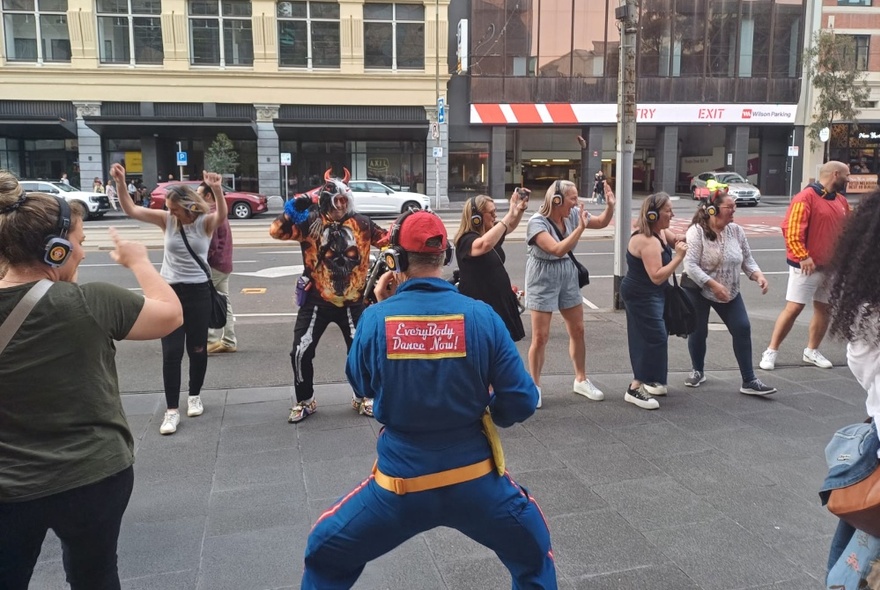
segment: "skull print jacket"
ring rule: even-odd
[[[370,246],[381,247],[387,245],[388,233],[364,215],[352,213],[337,221],[313,207],[300,223],[296,223],[283,213],[274,220],[269,231],[271,237],[281,240],[293,240],[301,243],[304,272],[313,282],[312,296],[320,297],[320,302],[338,307],[362,303],[369,262]]]

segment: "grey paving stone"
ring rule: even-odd
[[[192,475],[175,478],[159,478],[139,477],[136,468],[133,492],[125,514],[126,521],[145,523],[207,515],[212,482],[210,475]]]
[[[607,444],[612,437],[607,430],[600,427],[594,422],[587,419],[582,415],[577,414],[573,416],[559,416],[552,420],[528,420],[522,424],[535,438],[540,440],[546,447],[554,449],[572,446],[578,446],[582,448],[588,448],[598,444]]]
[[[296,431],[283,419],[256,424],[248,424],[223,427],[217,455],[247,454],[284,449],[296,449],[299,445]]]
[[[447,588],[454,590],[466,589],[507,590],[511,588],[511,577],[508,571],[494,554],[477,559],[460,560],[442,564],[441,568],[442,576]]]
[[[157,412],[161,403],[164,411],[164,395],[159,393],[127,393],[121,395],[123,409],[127,416],[146,415],[150,416]]]
[[[356,455],[375,455],[376,436],[365,417],[360,426],[356,426],[329,430],[315,430],[308,427],[309,419],[296,425],[302,459],[305,463],[331,460]]]
[[[656,466],[622,443],[593,446],[587,453],[584,449],[563,449],[552,453],[589,486],[660,475],[660,471]]]
[[[301,579],[303,566],[302,557],[304,551],[308,525],[297,525],[205,538],[197,589],[202,590],[239,590],[247,588],[253,590],[272,589],[294,584]]]
[[[69,590],[69,586],[66,582],[66,577],[60,559],[55,561],[38,561],[34,568],[28,589],[32,590]]]
[[[791,442],[763,429],[747,425],[742,428],[701,433],[698,436],[733,460],[744,464],[751,465],[779,461],[787,459],[802,459],[815,454],[815,449],[803,444]]]
[[[707,398],[715,394],[708,394],[700,388],[687,393],[686,397],[688,402],[686,407],[677,412],[663,411],[662,418],[671,423],[690,433],[710,432],[726,429],[742,428],[748,426],[734,415],[727,412],[714,405]]]
[[[832,527],[820,527],[825,534],[808,539],[783,538],[773,545],[774,549],[794,563],[810,578],[818,582],[818,584],[810,587],[824,587],[824,582],[827,572],[826,567],[833,534],[836,527],[836,521]]]
[[[228,392],[226,401],[227,405],[242,404],[266,401],[278,401],[282,400],[289,401],[292,397],[293,390],[291,386],[281,386],[279,387],[258,387],[243,389],[233,389]]]
[[[825,461],[824,450],[820,453],[816,453],[804,459],[796,460],[789,460],[755,465],[754,469],[784,489],[807,500],[812,503],[819,504],[818,491],[827,473],[827,467]]]
[[[647,458],[702,451],[712,448],[707,442],[690,434],[683,429],[665,420],[659,420],[653,423],[642,425],[616,428],[612,430],[614,436],[642,456]]]
[[[625,402],[623,398],[629,379],[625,379],[626,383],[619,388],[603,390],[606,396],[605,400],[601,402],[591,402],[579,405],[575,408],[577,412],[601,427],[608,429],[619,426],[626,426],[640,424],[649,424],[656,420],[656,416],[652,417],[650,412],[643,410]]]
[[[763,412],[772,413],[779,402],[775,401],[776,394],[765,396],[750,396],[739,393],[740,379],[728,381],[726,387],[717,387],[711,391],[701,386],[698,390],[702,395],[699,399],[725,413],[741,419],[742,414],[753,414],[757,412]],[[765,382],[778,388],[778,386],[769,376]],[[762,380],[765,378],[759,375]]]
[[[549,449],[536,439],[516,438],[503,441],[505,461],[508,470],[514,474],[521,474],[531,471],[560,468],[564,465],[557,459]],[[572,450],[578,447],[567,447]]]
[[[442,578],[440,570],[434,562],[431,553],[423,536],[418,536],[409,540],[392,551],[368,564],[363,574],[354,587],[355,590],[367,590],[417,588],[421,590],[445,590],[447,587]]]
[[[205,444],[197,445],[179,445],[168,441],[163,448],[159,448],[154,444],[152,448],[147,448],[141,444],[135,456],[134,471],[136,480],[140,477],[148,477],[153,480],[160,481],[173,480],[192,477],[201,477],[210,478],[214,473],[216,458],[216,442],[214,447]]]
[[[190,518],[141,523],[137,522],[123,521],[118,547],[120,577],[124,579],[136,578],[186,570],[199,563],[205,526],[205,516],[199,516]]]
[[[292,526],[302,523],[308,525],[312,524],[305,503],[306,496],[302,481],[295,480],[281,484],[262,486],[253,486],[215,492],[211,495],[206,532],[207,537],[285,526]]]
[[[674,565],[668,565],[640,567],[607,574],[585,577],[575,581],[575,587],[580,590],[700,590],[698,586],[680,569]]]
[[[222,423],[223,427],[248,425],[277,422],[286,424],[290,406],[289,400],[273,400],[267,401],[233,404],[226,404]]]
[[[645,536],[656,548],[680,567],[685,574],[702,588],[709,590],[739,589],[793,579],[803,573],[797,567],[774,550],[727,518],[721,518],[713,521],[697,523],[645,532]]]
[[[526,472],[519,475],[512,473],[516,482],[526,488],[538,504],[546,519],[561,515],[608,509],[608,504],[590,489],[568,469],[560,469]]]
[[[763,411],[755,413],[739,415],[741,419],[751,425],[765,430],[777,436],[796,441],[806,438],[811,438],[827,434],[829,439],[836,429],[829,429],[829,424],[836,421],[832,418],[817,416],[789,407],[784,406],[780,403],[771,411]]]
[[[805,575],[792,579],[779,582],[769,585],[763,585],[750,588],[749,590],[798,590],[819,589],[824,587],[824,575],[821,580]]]
[[[349,492],[369,476],[375,459],[374,456],[362,454],[328,461],[306,463],[302,466],[305,483],[305,491],[309,500],[324,500],[329,502]]]
[[[846,375],[837,375],[833,378],[826,380],[803,383],[802,387],[807,390],[814,391],[840,401],[846,404],[863,409],[865,397],[865,392],[858,383],[854,381],[848,367],[844,367],[839,370]]]
[[[749,532],[761,538],[765,543],[774,546],[785,540],[802,541],[815,538],[824,533],[833,532],[838,520],[816,502],[812,503],[776,486],[760,492],[753,490],[731,490],[707,497],[706,500],[731,519]]]
[[[717,494],[731,489],[760,488],[771,486],[772,482],[757,471],[734,461],[715,450],[653,459],[654,463],[667,474],[674,478],[685,487],[698,494]]]
[[[634,529],[619,515],[611,510],[561,516],[549,519],[549,523],[557,569],[563,576],[571,579],[604,574],[641,567],[661,565],[664,559],[657,557],[657,552],[645,539],[643,535]]]
[[[709,521],[720,517],[721,513],[704,499],[694,494],[669,477],[650,477],[603,485],[593,486],[592,491],[602,499],[635,529],[640,531],[651,530],[689,523]]]
[[[62,550],[60,541],[53,530],[49,529],[47,532],[38,557],[38,563],[44,561],[60,561],[62,557]]]
[[[294,449],[284,449],[258,453],[243,455],[224,455],[217,458],[213,492],[257,485],[268,485],[286,482],[302,482],[302,477],[299,453]]]
[[[445,571],[445,565],[452,562],[467,560],[488,556],[494,557],[494,553],[489,549],[456,530],[446,527],[439,527],[423,533],[424,538],[436,562],[441,564],[441,571]]]
[[[196,586],[197,569],[191,569],[161,574],[121,580],[121,586],[122,590],[194,590]]]
[[[814,416],[832,417],[842,417],[856,422],[860,420],[860,416],[865,416],[864,391],[856,403],[851,403],[849,400],[845,401],[817,391],[810,391],[787,396],[780,399],[780,403]],[[849,387],[852,387],[852,383],[848,382]]]

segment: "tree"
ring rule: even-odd
[[[238,155],[231,140],[223,133],[219,133],[209,147],[205,156],[205,165],[207,170],[221,174],[234,173],[238,165]]]
[[[849,35],[835,34],[833,30],[823,30],[813,34],[811,45],[805,53],[805,64],[808,77],[816,91],[816,96],[812,123],[807,127],[812,149],[818,148],[822,143],[819,137],[820,131],[827,126],[830,130],[834,122],[845,121],[856,122],[861,111],[860,107],[868,98],[869,90],[865,81],[866,72],[858,70],[855,40]],[[825,144],[825,161],[829,159],[829,142]]]

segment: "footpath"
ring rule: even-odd
[[[865,418],[864,393],[845,366],[843,345],[829,341],[822,349],[836,367],[826,371],[799,362],[807,327],[798,323],[780,353],[779,369],[758,375],[781,391],[765,399],[738,394],[739,374],[719,368],[733,366],[728,333],[710,331],[707,383],[695,390],[683,386],[688,355],[682,339],[670,341],[670,392],[655,412],[644,411],[622,401],[628,375],[623,314],[587,314],[588,364],[592,380],[607,393],[605,402],[593,402],[572,393],[567,359],[547,359],[550,376],[543,379],[544,407],[525,423],[501,431],[510,473],[536,497],[550,526],[560,588],[571,590],[746,590],[799,590],[823,588],[827,551],[837,521],[820,505],[817,490],[825,474],[824,446],[837,428]],[[317,386],[318,413],[295,426],[285,422],[292,395],[289,386],[204,391],[205,415],[183,419],[175,436],[158,435],[164,405],[160,393],[126,392],[123,403],[137,441],[134,493],[124,519],[119,546],[119,568],[125,590],[253,590],[298,588],[307,533],[319,514],[369,475],[380,425],[349,408],[350,390],[344,382]],[[493,553],[453,530],[439,529],[420,535],[368,566],[355,588],[362,590],[399,589],[508,589],[511,579]],[[30,587],[35,590],[64,589],[59,541],[49,533]],[[753,342],[757,350],[768,339],[772,318],[755,319]]]

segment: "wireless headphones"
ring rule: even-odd
[[[44,238],[44,249],[43,262],[51,267],[56,268],[61,267],[69,257],[72,250],[72,245],[68,238],[69,233],[71,226],[71,211],[68,203],[62,198],[55,196],[59,209],[58,221],[55,231]]]
[[[483,222],[482,216],[479,212],[475,196],[469,199],[471,214],[470,221],[472,228],[478,229],[482,226]]]
[[[659,212],[656,208],[656,198],[654,194],[649,196],[648,205],[645,215],[646,220],[650,223],[656,223],[659,219]]]
[[[554,193],[551,202],[553,206],[558,206],[562,204],[564,197],[562,190],[561,180],[556,180],[554,186]]]
[[[389,238],[389,247],[383,251],[382,255],[385,263],[388,269],[394,272],[405,272],[409,266],[408,255],[407,251],[400,246],[400,231],[405,220],[414,213],[422,211],[410,208],[399,217],[392,226]],[[444,266],[449,265],[452,259],[453,249],[447,239],[447,246],[445,251]]]

